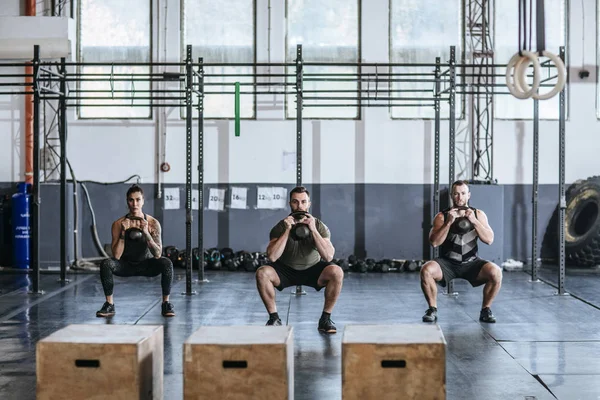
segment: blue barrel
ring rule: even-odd
[[[13,194],[12,199],[12,222],[13,244],[13,266],[16,268],[21,268],[25,269],[29,268],[30,260],[30,204],[31,196],[28,192],[32,184],[22,182],[17,184],[17,193]]]

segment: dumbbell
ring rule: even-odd
[[[365,260],[365,263],[367,268],[367,272],[370,272],[374,270],[376,263],[375,259],[369,258]]]
[[[204,256],[207,268],[213,270],[220,270],[222,267],[221,259],[221,255],[220,251],[216,248],[212,248],[205,250],[204,255]]]
[[[391,260],[385,259],[384,259],[377,262],[374,268],[374,271],[385,273],[389,272],[392,263]]]

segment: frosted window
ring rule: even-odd
[[[358,1],[340,0],[323,1],[319,0],[287,0],[286,5],[287,19],[286,62],[295,62],[297,45],[302,44],[303,62],[359,63],[359,20]],[[358,85],[357,72],[358,68],[353,66],[321,67],[303,66],[304,77],[303,81],[304,99],[303,118],[357,118],[359,114],[356,98]],[[286,109],[288,118],[296,118],[296,96],[290,93],[287,97]],[[327,78],[320,74],[333,74],[337,75],[326,77],[337,79],[336,81],[311,80]],[[346,97],[346,99],[320,100],[314,97],[326,97],[333,98]],[[295,75],[296,67],[289,67],[287,73]],[[294,87],[288,87],[288,92],[295,93]],[[295,77],[288,78],[288,82],[295,82]],[[327,107],[309,107],[318,104]],[[319,74],[319,77],[311,77],[310,74]]]
[[[225,1],[203,0],[184,0],[184,25],[182,43],[182,59],[185,59],[185,45],[192,45],[194,63],[202,56],[204,63],[236,63],[253,64],[255,60],[255,53],[254,0],[229,0]],[[205,67],[204,90],[206,94],[204,100],[204,118],[235,118],[235,82],[241,82],[241,92],[255,91],[253,86],[242,84],[253,83],[255,79],[250,75],[254,74],[255,69],[249,65],[239,67]],[[243,94],[240,97],[240,117],[245,118],[253,118],[255,113],[254,106],[255,95]],[[210,94],[210,92],[228,92],[232,94]],[[225,75],[241,74],[246,76],[221,76]],[[220,75],[213,78],[209,75]],[[194,104],[198,101],[194,96]]]
[[[79,61],[89,63],[97,62],[102,63],[120,62],[145,63],[151,62],[151,2],[147,0],[80,0],[79,36]],[[77,94],[82,97],[103,97],[103,99],[87,100],[80,100],[79,118],[149,118],[151,114],[150,99],[135,99],[139,97],[150,97],[149,93],[141,92],[149,90],[150,84],[147,78],[151,68],[143,66],[86,66],[79,69],[82,74],[103,74],[95,79],[91,76],[80,83],[77,88],[83,92]],[[112,83],[107,77],[112,74],[115,79]],[[137,73],[145,76],[136,77]],[[84,108],[84,104],[91,106]],[[109,106],[113,104],[122,106]]]
[[[462,1],[452,0],[390,0],[390,63],[419,63],[434,64],[436,57],[440,57],[442,63],[441,71],[449,69],[442,64],[448,62],[450,55],[450,46],[455,46],[456,50],[455,55],[457,64],[461,63],[461,55],[463,46],[462,31]],[[423,107],[392,107],[391,112],[393,118],[434,118],[435,114],[433,107],[428,107],[432,102],[434,86],[434,82],[423,82],[433,80],[434,67],[394,67],[393,72],[399,74],[416,74],[412,76],[399,76],[392,79],[410,80],[414,78],[420,82],[392,82],[392,90],[401,92],[393,92],[392,96],[402,98],[417,98],[413,100],[395,101],[401,104],[423,104]],[[441,116],[446,119],[449,114],[449,106],[447,101],[441,101]],[[456,115],[460,115],[462,102],[461,97],[457,94],[455,103],[456,109]],[[459,74],[461,70],[457,68],[455,73]],[[456,82],[461,82],[457,75]]]

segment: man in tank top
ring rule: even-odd
[[[496,320],[491,310],[491,304],[500,290],[502,279],[502,270],[498,265],[478,257],[478,240],[491,246],[494,238],[494,233],[488,222],[487,216],[483,211],[467,206],[471,195],[467,181],[455,181],[451,187],[451,193],[453,206],[437,214],[433,221],[433,225],[429,237],[430,243],[435,247],[440,247],[439,257],[424,264],[420,272],[422,290],[429,306],[423,318],[423,322],[435,322],[438,316],[437,303],[437,283],[445,287],[447,283],[454,279],[459,278],[465,279],[474,287],[484,285],[482,307],[479,318],[480,322],[494,323]]]

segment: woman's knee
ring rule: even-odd
[[[173,269],[173,265],[171,260],[170,259],[165,257],[161,257],[158,261],[164,270],[171,270]]]
[[[113,273],[119,264],[118,260],[117,260],[113,258],[109,258],[102,261],[100,265],[100,272],[103,273]]]

